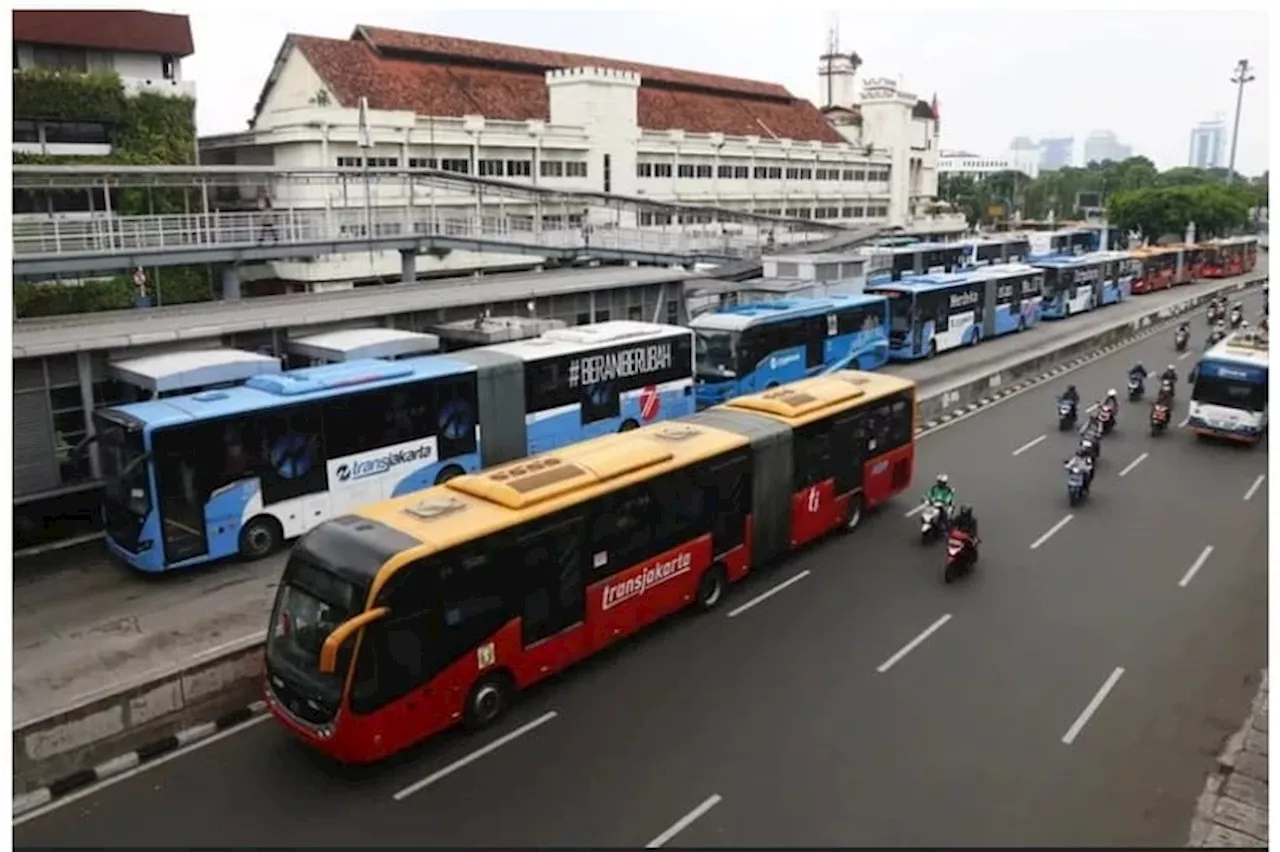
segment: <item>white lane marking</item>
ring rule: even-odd
[[[1185,588],[1199,571],[1213,552],[1215,548],[1211,545],[1205,547],[1199,556],[1178,583],[1178,587]]]
[[[1185,427],[1189,421],[1190,415],[1188,414],[1183,420],[1179,422],[1179,428]]]
[[[925,508],[926,504],[922,502],[904,514],[904,517],[910,518],[920,512]]]
[[[393,795],[393,799],[398,802],[458,771],[503,746],[556,718],[556,711],[549,711],[540,717],[506,734],[435,772],[423,779],[401,790]]]
[[[1243,498],[1244,501],[1249,501],[1258,490],[1266,479],[1266,475],[1264,474],[1258,476],[1245,494]]]
[[[1143,452],[1118,473],[1120,477],[1124,477],[1149,456],[1149,453]]]
[[[719,803],[723,799],[720,795],[714,794],[707,799],[676,822],[647,844],[645,848],[652,849],[660,848]]]
[[[806,569],[746,602],[728,613],[728,617],[732,618],[748,610],[795,583],[810,575],[810,570]]]
[[[1093,403],[1086,408],[1086,412],[1093,412],[1099,407],[1099,403]]]
[[[1122,676],[1125,670],[1121,667],[1117,667],[1100,688],[1063,737],[1062,742],[1068,745],[1072,744]]]
[[[1177,360],[1181,361],[1193,354],[1192,350],[1188,350],[1177,356]]]
[[[877,668],[877,673],[885,673],[908,654],[944,625],[952,618],[952,614],[945,614],[909,642]]]
[[[36,809],[28,811],[13,819],[12,823],[14,827],[35,819],[81,799],[95,794],[112,785],[117,784],[215,743],[271,718],[270,713],[264,713],[236,726],[224,730],[207,738],[141,764],[129,770],[54,800]]]
[[[1039,548],[1055,534],[1073,520],[1074,514],[1068,514],[1030,545],[1030,549],[1034,550]]]
[[[1014,457],[1018,456],[1027,450],[1046,440],[1047,435],[1041,435],[1018,448],[1011,453]]]

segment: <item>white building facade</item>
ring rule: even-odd
[[[987,157],[967,152],[953,151],[943,151],[938,159],[938,170],[940,174],[961,175],[977,178],[981,178],[992,174],[1013,171],[1034,179],[1039,173],[1038,151],[1010,151],[1007,155]]]
[[[916,99],[883,86],[869,87],[861,105],[862,125],[834,126],[815,108],[775,85],[457,39],[359,27],[349,41],[293,36],[286,39],[246,132],[201,139],[201,159],[205,164],[437,169],[567,191],[587,191],[860,226],[910,223],[911,199],[936,195],[936,120],[912,117]],[[387,179],[372,188],[371,204],[432,206],[443,216],[476,208],[476,194],[414,188],[411,181]],[[287,197],[273,196],[274,206],[341,207],[364,205],[364,188],[290,186]],[[274,264],[280,278],[337,279],[384,273],[319,261],[311,264]],[[667,214],[644,211],[616,216],[616,227],[696,227],[712,220],[708,214],[687,214],[678,222]],[[431,98],[397,93],[394,75],[412,60],[420,77],[440,81]],[[477,259],[457,251],[447,259],[419,258],[419,270],[476,264]],[[544,227],[610,224],[568,221],[557,211],[540,210]],[[367,97],[368,148],[361,148],[358,97]],[[536,212],[508,199],[502,216],[533,216]],[[391,79],[386,92],[359,88],[380,76]],[[501,202],[482,202],[487,211]],[[394,258],[376,261],[379,269]]]
[[[1227,135],[1225,119],[1220,114],[1212,120],[1200,123],[1193,128],[1190,135],[1188,166],[1201,169],[1225,168],[1225,150]]]

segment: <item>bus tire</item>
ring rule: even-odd
[[[435,480],[435,485],[441,485],[454,478],[465,473],[464,469],[455,464],[449,464],[442,469],[438,474]]]
[[[938,353],[936,339],[932,339],[931,338],[926,357],[931,360],[936,357]]]
[[[511,676],[504,671],[491,673],[478,680],[469,693],[464,711],[464,726],[471,731],[483,730],[498,721],[504,714],[514,693],[514,685]]]
[[[701,611],[709,611],[716,608],[723,599],[727,588],[727,577],[724,567],[719,563],[715,563],[705,571],[699,581],[697,592],[697,605]]]
[[[855,494],[851,496],[849,503],[848,515],[843,525],[842,532],[847,533],[852,533],[860,526],[863,514],[863,498],[861,494]]]
[[[628,418],[621,424],[618,431],[621,433],[636,429],[640,426],[634,419]]]
[[[283,542],[283,531],[279,521],[268,515],[260,515],[253,518],[241,528],[239,537],[240,556],[247,561],[253,561],[264,558],[279,549]]]
[[[767,383],[766,390],[771,390],[779,387],[779,383],[775,381]]]

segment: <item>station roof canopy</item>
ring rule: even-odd
[[[361,328],[339,330],[290,339],[287,344],[289,351],[297,355],[327,362],[342,362],[350,360],[374,358],[389,360],[405,356],[426,354],[438,351],[440,343],[438,335],[389,328]]]
[[[282,372],[280,358],[232,349],[218,348],[151,355],[110,363],[110,372],[118,379],[139,388],[157,393],[165,393],[231,383],[240,383],[256,375]]]

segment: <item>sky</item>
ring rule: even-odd
[[[1187,165],[1190,128],[1221,113],[1231,123],[1237,91],[1229,80],[1237,60],[1248,57],[1257,78],[1245,90],[1236,168],[1250,175],[1268,169],[1269,19],[1265,11],[1088,11],[1081,9],[922,9],[892,4],[896,12],[846,11],[838,16],[842,50],[860,54],[863,75],[893,77],[926,101],[938,94],[943,147],[992,156],[1003,154],[1013,137],[1076,136],[1078,150],[1091,130],[1107,129],[1162,168]],[[184,62],[183,75],[197,82],[199,131],[202,135],[243,130],[286,32],[344,38],[360,23],[605,56],[781,83],[797,96],[821,102],[817,70],[835,13],[794,3],[762,6],[759,12],[741,4],[656,3],[652,12],[602,10],[606,0],[591,4],[597,11],[541,11],[504,9],[437,10],[420,3],[415,9],[371,2],[328,5],[279,1],[233,10],[224,2],[143,6],[153,10],[189,14],[197,53]]]

